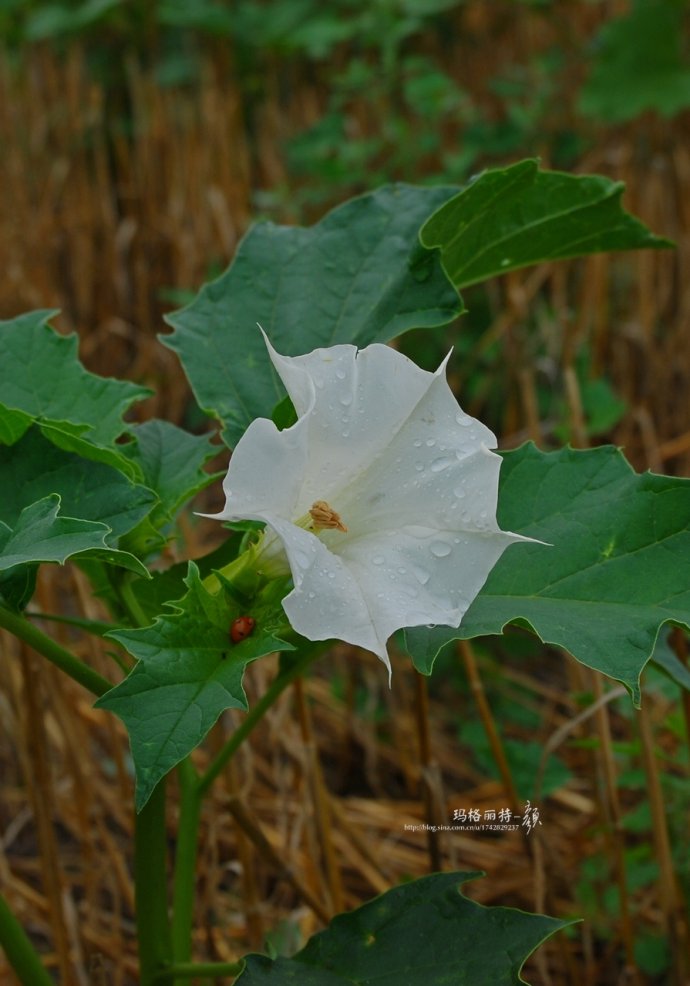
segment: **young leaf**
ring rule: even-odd
[[[246,957],[246,967],[237,981],[237,986],[353,986],[375,983],[379,986],[442,986],[465,983],[475,986],[515,986],[524,982],[519,973],[529,955],[548,937],[571,922],[504,907],[484,907],[462,896],[459,886],[479,873],[447,873],[430,875],[394,888],[350,912],[336,916],[325,930],[313,936],[302,950],[291,958],[270,958],[252,953]]]
[[[95,558],[130,569],[148,579],[148,571],[131,553],[119,549],[119,539],[133,529],[150,511],[157,499],[151,490],[133,483],[120,471],[102,463],[88,461],[78,455],[61,450],[50,442],[34,427],[12,446],[0,446],[0,482],[4,492],[0,504],[0,521],[15,532],[21,514],[40,502],[44,504],[42,521],[39,526],[26,527],[26,515],[23,521],[23,564],[38,561],[60,561],[88,550],[87,558]],[[55,540],[59,532],[65,533],[68,518],[71,523],[71,530],[91,531],[90,542],[72,540],[66,554],[63,543]],[[59,516],[56,507],[53,514],[45,509],[46,498],[57,497]],[[32,546],[26,539],[32,536],[38,538]],[[38,515],[29,512],[28,516],[35,519]],[[52,552],[47,546],[52,541]],[[54,518],[48,525],[49,515]]]
[[[196,566],[190,562],[186,584],[189,592],[174,607],[173,614],[159,616],[150,627],[112,632],[108,635],[122,644],[139,662],[126,679],[95,703],[117,714],[127,726],[137,777],[136,806],[141,810],[158,781],[201,742],[222,711],[228,708],[248,708],[242,682],[245,667],[250,662],[266,654],[294,648],[276,634],[286,627],[279,600],[269,593],[260,595],[252,606],[251,615],[256,621],[255,633],[233,646],[228,635],[233,619],[240,615],[237,604],[224,591],[212,596],[205,589]]]
[[[161,515],[160,522],[173,520],[178,511],[191,497],[217,479],[219,474],[211,474],[203,471],[203,464],[223,447],[211,446],[208,436],[195,436],[166,421],[152,420],[140,425],[129,426],[135,440],[122,448],[125,452],[141,469],[144,483],[157,494],[161,504],[156,513]],[[156,518],[152,518],[156,526]]]
[[[567,649],[577,660],[626,684],[637,706],[640,702],[640,674],[651,655],[661,626],[669,622],[690,627],[690,480],[634,472],[618,449],[610,447],[544,453],[530,444],[503,454],[498,515],[500,526],[548,542],[551,546],[521,545],[519,553],[509,547],[490,574],[486,584],[466,614],[459,629],[418,627],[405,632],[407,647],[418,670],[430,674],[437,653],[448,641],[501,632],[509,622],[527,625],[544,641]]]
[[[232,447],[255,417],[268,416],[284,394],[267,357],[257,322],[261,324],[280,353],[294,356],[319,347],[348,342],[362,347],[373,341],[385,341],[409,329],[445,324],[462,312],[462,303],[444,275],[437,255],[421,249],[416,236],[423,221],[456,190],[393,185],[344,203],[311,228],[283,227],[264,222],[253,227],[241,243],[233,264],[219,279],[203,287],[189,306],[165,317],[175,331],[161,340],[179,355],[200,407],[224,422],[224,440]]]
[[[0,440],[5,444],[15,443],[33,423],[37,423],[46,437],[57,446],[94,461],[109,463],[135,478],[138,471],[115,444],[116,439],[127,430],[121,416],[134,402],[148,396],[150,391],[130,383],[95,376],[84,369],[78,359],[76,335],[61,336],[47,325],[53,311],[36,311],[0,323]]]
[[[671,246],[670,241],[654,235],[639,221],[621,208],[620,199],[625,185],[600,176],[578,176],[552,171],[539,171],[537,160],[524,160],[506,168],[487,170],[432,215],[421,229],[420,238],[426,248],[439,247],[446,272],[458,290],[512,270],[541,262],[575,257],[597,252]]]
[[[26,507],[20,514],[13,529],[0,520],[0,571],[6,572],[18,566],[34,564],[40,562],[56,562],[62,564],[68,557],[87,550],[108,550],[104,539],[110,532],[106,525],[58,515],[60,510],[60,498],[56,493]]]

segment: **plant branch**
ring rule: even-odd
[[[178,765],[178,778],[180,790],[179,818],[177,835],[173,889],[172,932],[172,954],[175,964],[187,962],[191,959],[191,949],[197,852],[198,832],[203,795],[199,783],[199,777],[189,756]]]
[[[205,772],[199,779],[198,788],[201,796],[207,791],[233,755],[287,686],[306,670],[309,665],[323,651],[323,643],[319,642],[311,646],[307,645],[293,657],[293,663],[286,669],[279,673],[263,696],[249,712],[243,721],[216,756]]]
[[[170,966],[171,950],[171,939],[167,900],[166,805],[166,786],[164,777],[156,786],[149,800],[135,819],[135,856],[134,861],[135,891],[141,986],[150,986],[155,982],[165,986],[172,986],[172,975],[165,971]]]
[[[54,641],[23,616],[3,606],[0,606],[0,626],[12,633],[96,696],[101,696],[113,687],[109,681]]]

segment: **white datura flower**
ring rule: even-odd
[[[386,644],[390,635],[399,628],[429,624],[458,625],[502,553],[512,542],[529,539],[499,529],[496,518],[500,457],[489,449],[497,444],[493,432],[461,410],[445,379],[447,358],[435,373],[424,371],[403,355],[384,345],[373,344],[359,351],[352,345],[339,345],[296,357],[281,357],[266,339],[269,355],[297,411],[298,422],[281,432],[269,419],[255,419],[236,446],[223,486],[227,504],[216,520],[262,520],[267,526],[257,565],[274,572],[277,560],[290,569],[294,587],[282,602],[293,629],[310,640],[340,639],[374,652],[391,670]]]

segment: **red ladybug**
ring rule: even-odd
[[[256,625],[255,619],[248,615],[244,615],[235,619],[232,623],[230,629],[230,637],[233,643],[237,644],[252,634]]]

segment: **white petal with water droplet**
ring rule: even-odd
[[[490,451],[496,439],[489,429],[460,410],[445,378],[446,361],[432,374],[389,347],[374,344],[359,352],[354,346],[337,346],[296,357],[281,357],[266,340],[271,359],[297,409],[298,423],[281,432],[264,419],[254,421],[236,447],[224,484],[226,505],[219,519],[264,519],[270,531],[264,542],[266,558],[281,545],[295,585],[282,604],[295,630],[310,640],[338,638],[374,651],[390,669],[386,648],[387,638],[398,628],[424,624],[457,625],[508,544],[524,538],[499,530],[496,519],[500,457]],[[322,499],[340,516],[346,529],[307,529],[310,506]]]

